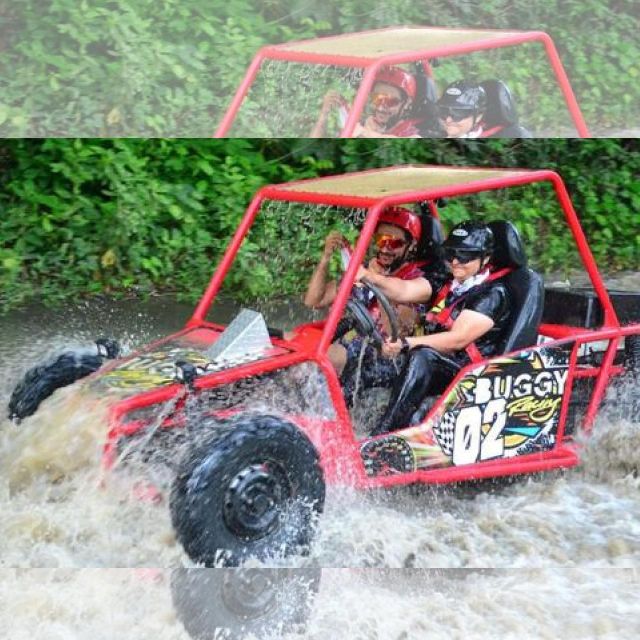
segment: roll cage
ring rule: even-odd
[[[266,46],[260,49],[253,59],[226,112],[216,132],[214,137],[226,137],[264,61],[275,60],[321,65],[362,68],[364,74],[348,116],[339,137],[351,137],[363,111],[379,70],[384,66],[418,62],[422,62],[427,76],[433,77],[433,61],[438,58],[452,57],[479,51],[501,48],[535,42],[542,44],[579,137],[591,137],[553,39],[543,31],[528,31],[404,26],[359,32]]]
[[[264,359],[200,376],[190,387],[175,383],[125,398],[112,407],[110,418],[111,427],[104,457],[107,468],[113,459],[119,436],[131,434],[144,427],[144,419],[131,419],[130,412],[172,400],[180,408],[189,392],[199,392],[250,378],[257,378],[306,363],[314,363],[325,380],[330,410],[326,417],[310,418],[300,415],[290,416],[304,430],[322,454],[323,468],[329,482],[347,482],[359,487],[382,486],[412,482],[438,483],[539,471],[576,465],[579,458],[567,426],[575,393],[581,394],[580,409],[585,409],[581,428],[590,430],[610,379],[628,370],[618,359],[621,341],[629,336],[640,339],[640,323],[622,326],[612,300],[604,284],[563,181],[557,173],[547,170],[470,168],[420,165],[405,165],[265,186],[257,192],[245,213],[201,299],[183,330],[171,337],[209,344],[225,327],[208,321],[206,316],[264,203],[283,201],[365,209],[366,215],[350,262],[326,320],[297,326],[291,337],[273,338],[274,354]],[[344,401],[341,385],[327,353],[355,280],[358,265],[362,263],[382,211],[388,206],[428,202],[433,216],[439,217],[436,200],[537,183],[551,183],[601,308],[600,322],[588,328],[557,323],[541,325],[538,333],[545,343],[470,364],[462,369],[419,425],[409,426],[382,436],[361,440],[356,436],[353,421]],[[485,392],[497,370],[497,376],[509,375],[514,382],[521,375],[557,376],[558,390],[540,395],[543,406],[553,396],[553,418],[543,418],[553,431],[551,441],[521,452],[517,443],[500,456],[486,452],[497,441],[480,434],[480,407],[489,407],[476,397],[474,407],[458,403],[459,393],[467,381],[483,381]],[[463,411],[475,412],[478,453],[462,448],[468,459],[455,461],[433,438],[436,428],[446,427],[454,413],[458,420]],[[392,474],[375,467],[381,455],[400,465]],[[605,344],[596,359],[582,355],[598,343]],[[508,426],[526,434],[532,423],[521,424]]]

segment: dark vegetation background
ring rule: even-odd
[[[636,130],[640,124],[640,76],[639,5],[636,0],[434,0],[427,2],[407,0],[229,0],[24,0],[0,4],[0,136],[207,136],[212,134],[255,52],[264,44],[401,24],[546,30],[554,38],[588,124],[595,133]],[[560,116],[545,81],[551,74],[542,52],[529,46],[508,49],[512,57],[506,79],[522,106],[537,114],[540,120],[526,123],[542,133]],[[495,60],[476,54],[472,67],[480,77],[493,75]]]
[[[183,298],[194,299],[200,295],[254,192],[262,185],[306,177],[410,162],[466,165],[542,168],[556,169],[565,179],[600,268],[607,273],[620,269],[640,270],[640,145],[636,139],[475,141],[433,140],[189,140],[117,139],[107,140],[1,140],[0,145],[0,306],[6,310],[38,297],[48,302],[61,302],[92,294],[140,294],[176,290]],[[453,223],[470,214],[513,219],[525,237],[537,267],[550,272],[579,267],[551,187],[496,191],[479,201],[452,201],[443,213]],[[284,258],[283,290],[272,291],[269,277],[256,267],[249,275],[233,270],[235,294],[272,296],[292,288],[284,285],[300,278],[300,274],[287,272]],[[316,229],[313,243],[300,240],[299,252],[319,251],[325,229]],[[283,237],[299,233],[300,226],[292,219],[290,228],[282,229]],[[305,256],[290,256],[290,270]],[[272,229],[263,235],[273,245]]]

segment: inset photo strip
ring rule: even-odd
[[[7,137],[331,137],[513,138],[518,137],[637,137],[640,126],[639,45],[640,14],[636,0],[589,0],[584,2],[508,0],[456,0],[421,3],[402,0],[282,1],[237,0],[226,4],[201,0],[153,2],[149,0],[93,0],[86,2],[22,0],[0,8],[0,135]]]

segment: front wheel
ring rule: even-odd
[[[102,365],[106,359],[113,359],[118,357],[120,353],[120,347],[114,339],[101,338],[96,341],[96,348],[95,352],[89,349],[64,352],[52,360],[44,364],[33,367],[28,371],[16,386],[11,396],[8,407],[8,414],[10,419],[19,421],[35,413],[42,402],[54,393],[58,389],[69,385],[97,371]]]
[[[212,443],[206,443],[187,456],[173,484],[171,495],[171,517],[179,540],[192,560],[207,566],[221,565],[237,566],[250,557],[265,560],[276,555],[289,555],[306,551],[311,542],[316,518],[324,506],[325,486],[317,451],[305,435],[294,425],[278,417],[259,415],[244,415],[229,423],[230,430]]]
[[[208,640],[219,637],[232,639],[245,637],[268,638],[278,637],[304,626],[311,614],[314,596],[320,588],[321,569],[216,569],[190,568],[173,570],[171,580],[172,601],[178,617],[193,640]]]

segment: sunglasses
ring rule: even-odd
[[[397,107],[402,104],[403,100],[400,98],[392,96],[383,93],[380,93],[372,95],[371,100],[372,103],[375,108],[393,108]]]
[[[380,249],[388,248],[394,250],[404,247],[407,243],[405,239],[399,238],[389,234],[376,234],[374,237],[375,245]]]
[[[475,110],[462,107],[454,107],[438,106],[438,115],[439,119],[444,120],[450,118],[455,122],[459,122],[469,117],[473,116]]]
[[[455,259],[461,264],[466,264],[471,262],[481,257],[480,253],[472,250],[454,249],[448,249],[444,248],[444,257],[447,262],[451,262]]]

